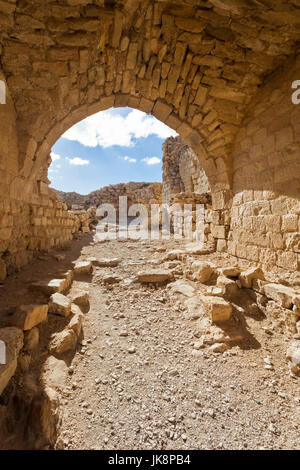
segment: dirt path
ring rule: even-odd
[[[95,268],[89,285],[90,309],[85,315],[83,328],[84,336],[70,368],[68,382],[62,401],[63,418],[57,448],[74,449],[260,449],[299,449],[299,432],[300,428],[299,409],[300,401],[299,382],[289,375],[285,357],[287,342],[283,330],[272,330],[270,335],[266,331],[272,327],[272,320],[249,315],[246,320],[248,329],[255,340],[255,347],[248,342],[235,346],[221,354],[216,354],[206,349],[200,349],[195,356],[192,352],[196,337],[196,321],[187,319],[183,308],[165,285],[156,289],[132,281],[139,270],[147,266],[155,267],[162,255],[152,243],[111,241],[106,243],[85,247],[82,252],[81,260],[91,257],[121,258],[120,264],[113,268]],[[120,281],[108,286],[103,285],[103,276],[110,273],[119,275]],[[180,273],[181,265],[179,261],[177,268]],[[169,267],[167,262],[159,267]]]

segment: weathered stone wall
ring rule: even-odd
[[[170,203],[171,197],[173,194],[182,193],[180,192],[202,194],[210,192],[210,186],[206,175],[196,155],[189,146],[184,143],[180,136],[167,138],[162,147],[163,149],[163,194],[162,198],[164,203]]]
[[[234,148],[233,171],[233,201],[231,225],[228,246],[229,252],[241,258],[245,258],[256,263],[261,263],[268,268],[276,266],[292,271],[300,269],[300,106],[292,103],[291,96],[293,91],[291,85],[294,80],[300,79],[300,56],[296,59],[291,60],[284,69],[273,74],[249,107],[248,114],[240,131]]]
[[[267,260],[269,264],[295,269],[298,265],[298,221],[299,188],[297,150],[293,145],[299,145],[299,110],[290,102],[291,81],[299,79],[294,56],[299,53],[299,5],[296,1],[258,2],[208,0],[204,2],[185,0],[178,2],[135,0],[116,0],[112,2],[67,1],[62,2],[45,1],[43,6],[36,0],[21,2],[0,0],[0,37],[1,67],[9,88],[7,104],[0,105],[1,143],[1,216],[0,229],[1,277],[12,266],[19,267],[32,254],[30,238],[36,238],[34,246],[60,243],[67,235],[65,225],[55,233],[44,233],[44,220],[36,226],[31,216],[41,205],[45,210],[52,209],[53,200],[49,192],[47,174],[51,147],[68,128],[87,116],[110,107],[129,106],[152,114],[177,132],[197,155],[211,186],[213,207],[211,232],[218,241],[217,249],[226,249],[228,236],[231,253],[253,260]],[[278,85],[272,74],[289,60],[289,64]],[[255,200],[261,201],[261,207],[255,207]],[[231,213],[232,193],[234,206]],[[233,220],[230,231],[230,214]]]
[[[29,202],[22,200],[22,193],[18,198],[11,199],[1,198],[0,201],[1,209],[3,209],[1,221],[2,225],[0,232],[1,239],[0,250],[0,281],[4,280],[8,275],[28,262],[37,251],[46,251],[56,246],[61,246],[72,239],[73,235],[81,226],[79,218],[74,214],[66,210],[66,205],[59,201],[54,194],[52,198],[42,195],[38,198],[38,202]]]
[[[0,13],[1,39],[1,64],[8,81],[17,112],[22,168],[22,173],[36,180],[53,144],[69,127],[90,114],[114,106],[130,106],[151,113],[177,131],[196,153],[212,185],[217,189],[230,188],[231,168],[231,147],[250,102],[267,76],[295,52],[299,38],[298,25],[299,8],[295,1],[270,3],[241,1],[237,2],[183,0],[179,2],[136,0],[116,0],[112,2],[71,1],[61,2],[45,1],[42,9],[39,1],[33,0],[28,4],[2,0]]]
[[[171,222],[174,230],[176,224],[181,229],[182,220],[180,216],[176,223],[176,217],[183,213],[185,205],[189,205],[192,209],[191,215],[192,221],[193,239],[205,241],[215,246],[215,239],[211,233],[211,229],[213,218],[212,201],[209,182],[205,173],[196,155],[189,146],[184,143],[180,136],[167,138],[163,145],[163,177],[162,202],[169,205],[171,216]],[[197,217],[197,206],[204,205],[203,217],[204,215],[203,226],[200,230],[204,230],[204,233],[198,233],[199,228],[196,223]]]
[[[208,180],[206,175],[203,169],[200,164],[198,159],[194,152],[186,145],[186,150],[181,157],[179,163],[179,173],[183,182],[184,186],[185,192],[201,194],[210,192],[210,188]]]
[[[67,211],[67,206],[58,199],[54,191],[48,187],[49,181],[47,177],[48,164],[52,161],[47,157],[47,164],[42,165],[36,179],[32,181],[20,173],[21,165],[19,147],[22,143],[22,139],[18,133],[15,109],[4,75],[0,69],[0,79],[6,83],[6,104],[0,104],[0,130],[1,134],[0,153],[0,281],[4,280],[8,275],[28,262],[37,251],[46,251],[53,247],[62,245],[72,239],[74,233],[82,227],[82,217]]]

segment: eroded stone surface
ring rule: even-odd
[[[15,313],[10,319],[10,324],[20,328],[24,330],[30,330],[39,324],[47,320],[48,312],[48,305],[24,305],[19,307]]]
[[[63,316],[67,317],[70,313],[71,309],[71,305],[72,301],[67,297],[59,293],[56,293],[51,296],[49,303],[49,313]]]
[[[225,300],[219,297],[209,296],[204,296],[200,299],[206,312],[210,315],[212,321],[217,323],[218,322],[228,321],[231,317],[232,311],[232,305]]]
[[[169,281],[173,278],[173,276],[171,272],[167,270],[147,270],[145,271],[140,271],[137,275],[137,280],[142,283],[163,283]]]
[[[295,291],[291,288],[283,285],[278,284],[274,284],[270,283],[272,284],[266,284],[264,287],[264,291],[266,296],[274,300],[279,303],[282,307],[287,308],[288,308],[292,307],[293,301],[293,299],[295,295]]]
[[[51,354],[60,355],[70,351],[74,351],[76,347],[77,341],[77,336],[74,330],[70,328],[69,329],[62,330],[64,331],[58,333],[53,336],[49,347],[49,350]]]

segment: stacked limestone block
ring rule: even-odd
[[[184,0],[177,2],[138,0],[84,1],[47,2],[44,9],[38,0],[28,3],[0,0],[1,64],[0,78],[7,84],[7,103],[0,106],[1,145],[0,150],[0,194],[5,204],[19,204],[27,225],[19,229],[18,214],[13,216],[14,245],[7,251],[9,235],[11,210],[4,209],[0,250],[8,268],[12,256],[24,256],[28,250],[19,249],[12,255],[14,248],[22,245],[30,229],[28,212],[32,204],[46,206],[48,157],[53,144],[70,127],[93,113],[112,107],[129,106],[152,114],[177,132],[197,155],[210,182],[214,210],[221,211],[220,220],[215,225],[215,235],[222,249],[229,243],[230,252],[241,258],[262,260],[263,264],[294,269],[299,268],[299,254],[295,222],[287,222],[287,215],[300,216],[297,207],[299,199],[299,108],[291,103],[291,82],[299,79],[299,8],[298,1],[258,2],[211,0],[204,1]],[[268,208],[246,211],[247,204],[259,200],[265,202]],[[244,219],[268,216],[261,229]],[[230,211],[232,200],[234,223],[231,231],[226,211]],[[280,229],[272,230],[272,216],[280,216]]]
[[[167,138],[163,145],[163,184],[162,199],[165,204],[169,204],[170,207],[174,206],[171,212],[171,224],[176,233],[176,227],[180,233],[180,218],[184,211],[184,205],[190,205],[190,217],[192,221],[193,238],[201,236],[196,234],[197,226],[197,215],[196,210],[198,205],[203,205],[201,217],[201,226],[198,226],[198,230],[202,232],[203,242],[212,241],[211,230],[211,197],[209,183],[204,171],[197,157],[190,147],[185,144],[179,136]]]
[[[300,140],[300,105],[293,104],[291,83],[300,76],[300,61],[288,63],[284,70],[280,70],[271,77],[269,83],[262,88],[260,93],[249,108],[248,116],[238,135],[234,151],[234,159],[233,200],[229,238],[229,252],[238,257],[263,265],[268,269],[275,267],[293,271],[300,270],[300,156],[299,152]]]
[[[211,233],[211,213],[213,213],[211,203],[211,197],[209,193],[200,194],[190,193],[179,193],[171,195],[170,199],[171,223],[174,231],[176,232],[175,224],[180,232],[181,228],[184,234],[183,221],[182,217],[185,213],[187,222],[191,221],[192,234],[191,239],[206,242],[214,243],[214,239]]]

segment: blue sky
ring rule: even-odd
[[[52,187],[68,192],[73,191],[83,194],[87,194],[92,191],[111,184],[124,183],[131,181],[161,181],[162,144],[166,138],[176,133],[152,116],[130,108],[113,108],[90,116],[68,130],[54,145],[51,152],[52,163],[49,169],[49,177]]]

